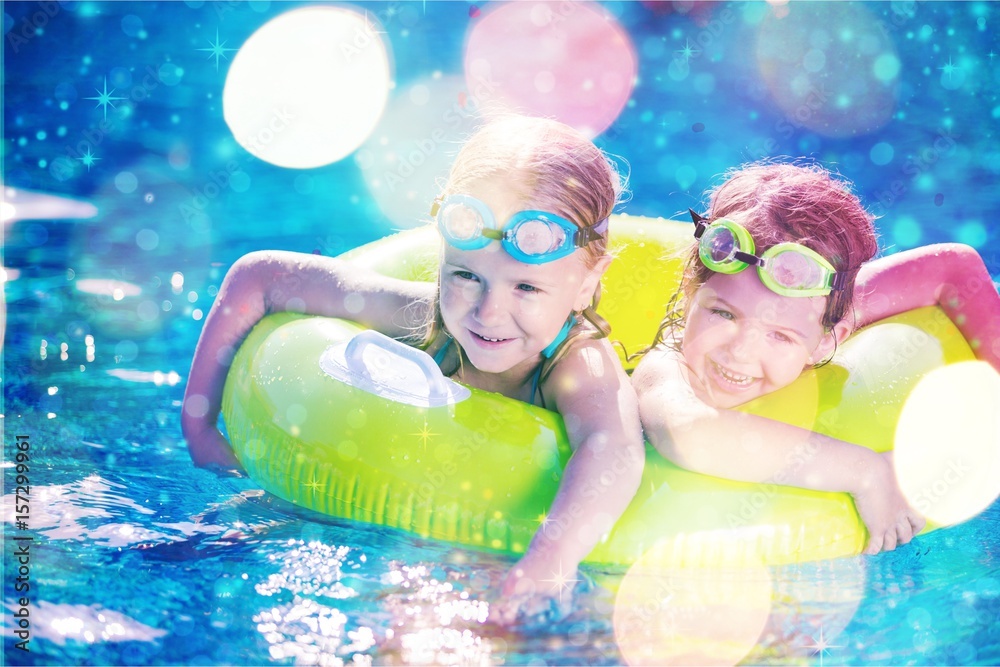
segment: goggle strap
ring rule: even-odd
[[[581,248],[587,246],[589,243],[602,237],[608,228],[609,222],[609,218],[605,219],[593,226],[579,229],[575,235],[575,246]]]
[[[758,265],[763,269],[765,266],[765,260],[754,255],[749,254],[742,251],[736,251],[733,256],[734,259],[745,263],[745,264],[754,266]]]
[[[836,272],[833,276],[830,282],[831,289],[837,291],[843,291],[847,285],[847,272]]]
[[[703,235],[708,226],[707,221],[708,219],[700,215],[689,208],[688,210],[693,222],[695,223],[696,227],[694,235],[696,239],[700,239]]]

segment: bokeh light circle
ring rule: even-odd
[[[462,79],[456,76],[442,76],[417,80],[394,95],[381,122],[354,157],[357,166],[362,170],[365,183],[381,211],[397,227],[410,228],[428,222],[431,202],[438,194],[457,151],[474,130],[481,117]]]
[[[550,2],[509,2],[479,17],[468,38],[465,55],[465,71],[468,87],[480,105],[489,104],[526,114],[554,118],[570,125],[592,137],[603,131],[616,119],[631,95],[637,70],[637,56],[629,36],[614,18],[594,2]]]
[[[390,82],[390,64],[387,49],[370,18],[351,10],[333,7],[315,6],[289,11],[273,19],[260,28],[243,44],[230,66],[223,94],[224,118],[237,141],[253,155],[278,166],[294,168],[312,168],[332,163],[351,153],[366,139],[378,122],[387,102]]]
[[[965,69],[954,65],[950,61],[941,68],[942,72],[939,79],[940,85],[947,90],[956,90],[962,87],[966,79]]]
[[[161,64],[158,70],[158,78],[165,86],[172,87],[178,85],[181,81],[185,73],[183,68],[173,63],[167,63]]]
[[[888,83],[898,76],[900,70],[901,64],[897,56],[891,53],[884,53],[875,59],[873,66],[873,72],[878,80]]]
[[[126,67],[115,67],[110,70],[108,79],[109,84],[117,88],[124,89],[132,86],[133,78],[132,74]]]
[[[886,142],[877,142],[870,150],[870,158],[873,163],[880,166],[883,166],[891,162],[894,156],[894,149],[892,145]]]
[[[900,68],[899,59],[892,41],[879,27],[879,23],[867,8],[851,3],[788,3],[786,16],[770,13],[760,24],[756,53],[760,74],[787,122],[797,129],[806,128],[824,136],[835,137],[858,136],[876,131],[891,119],[897,104]]]
[[[128,14],[121,19],[121,28],[125,35],[136,38],[143,29],[143,22],[141,18],[133,14]]]
[[[126,171],[122,171],[117,174],[114,179],[115,187],[121,192],[125,194],[129,194],[133,192],[137,189],[138,183],[136,176],[132,172]]]
[[[773,586],[768,569],[760,564],[747,564],[737,567],[712,567],[695,559],[685,560],[677,559],[668,565],[659,549],[653,549],[642,556],[627,572],[617,593],[613,615],[615,638],[624,660],[628,665],[735,665],[754,648],[770,614]]]
[[[911,216],[903,214],[898,216],[895,222],[892,226],[891,232],[893,239],[898,246],[902,248],[910,248],[918,246],[923,236],[922,228],[919,222]]]
[[[908,397],[901,413],[896,433],[894,463],[900,488],[912,506],[931,521],[941,525],[951,525],[971,518],[989,506],[1000,494],[1000,395],[1000,375],[986,362],[971,361],[953,364],[934,370],[921,380]]]
[[[972,220],[964,223],[956,230],[955,234],[958,241],[976,248],[982,248],[988,241],[989,235],[987,230],[983,223],[977,220]]]

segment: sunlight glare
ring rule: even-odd
[[[312,6],[286,12],[262,26],[242,45],[229,70],[223,94],[224,118],[239,144],[256,157],[282,167],[304,169],[327,165],[348,155],[364,142],[376,125],[386,105],[390,83],[390,64],[386,44],[379,35],[380,31],[368,15],[340,7]]]
[[[931,521],[941,525],[952,525],[966,520],[980,513],[1000,495],[1000,390],[1000,375],[985,361],[969,361],[949,365],[932,371],[918,383],[904,405],[896,431],[894,463],[900,488],[912,506]]]
[[[670,566],[664,565],[663,556],[654,549],[644,554],[627,572],[618,591],[613,616],[615,636],[625,662],[631,665],[735,665],[753,649],[767,621],[771,608],[772,584],[769,572],[762,564],[748,564],[741,567],[715,567],[689,560]]]

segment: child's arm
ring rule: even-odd
[[[973,248],[962,244],[949,243],[920,247],[877,259],[862,267],[857,280],[855,303],[859,328],[879,320],[917,307],[937,305],[944,310],[971,344],[977,357],[988,362],[1000,372],[1000,296],[982,259]]]
[[[435,290],[434,284],[413,283],[389,278],[348,265],[337,259],[315,255],[276,251],[262,251],[248,254],[237,261],[227,274],[203,327],[194,355],[185,393],[181,425],[191,456],[197,466],[211,466],[231,470],[240,468],[231,448],[219,431],[217,423],[225,381],[234,354],[254,325],[267,314],[286,310],[353,319],[393,337],[405,337],[425,316]]]
[[[678,353],[660,347],[647,354],[640,363],[632,378],[638,397],[645,435],[659,452],[679,466],[700,473],[749,482],[768,482],[819,490],[847,492],[853,495],[858,512],[871,534],[866,553],[890,550],[909,541],[924,525],[924,519],[910,508],[897,486],[889,458],[862,447],[766,418],[725,409],[716,409],[699,400],[690,385]]]
[[[635,395],[615,353],[606,339],[579,342],[558,364],[544,384],[543,390],[555,403],[554,408],[563,416],[573,453],[565,469],[559,489],[543,525],[539,527],[526,553],[509,573],[503,585],[505,599],[493,616],[502,622],[512,621],[520,608],[532,616],[546,607],[552,598],[565,602],[571,598],[578,565],[613,526],[635,495],[641,476],[645,451]]]

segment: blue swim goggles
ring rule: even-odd
[[[507,253],[518,261],[530,264],[542,264],[560,259],[602,237],[608,231],[608,218],[591,227],[581,228],[561,216],[537,210],[525,210],[514,214],[501,229],[489,207],[481,201],[469,195],[456,194],[435,201],[430,213],[436,217],[438,227],[444,239],[452,246],[462,250],[474,250],[484,248],[493,240],[499,240]]]
[[[777,244],[757,256],[754,242],[748,230],[738,223],[724,218],[712,220],[703,217],[689,209],[692,219],[696,226],[694,235],[698,242],[699,257],[705,266],[715,272],[727,274],[737,274],[752,265],[756,266],[761,282],[772,291],[782,296],[795,297],[827,296],[832,290],[843,290],[846,285],[846,273],[838,273],[829,261],[810,248],[801,244],[788,242]]]

